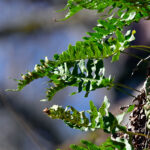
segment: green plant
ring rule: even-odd
[[[113,87],[128,87],[122,84],[115,82],[114,78],[105,76],[105,69],[103,60],[112,56],[112,62],[119,60],[120,54],[125,53],[125,49],[132,48],[149,52],[150,47],[139,45],[131,45],[131,42],[135,39],[134,35],[137,31],[125,30],[124,28],[134,22],[138,22],[142,19],[149,19],[150,13],[150,0],[136,0],[138,1],[130,0],[68,0],[65,10],[69,10],[64,20],[65,20],[72,16],[76,13],[83,9],[96,10],[99,14],[105,10],[108,11],[108,16],[102,19],[98,19],[98,25],[92,29],[95,31],[91,33],[88,32],[88,37],[83,37],[83,41],[79,41],[74,45],[69,45],[67,50],[60,54],[55,54],[53,60],[49,60],[46,56],[45,60],[41,60],[41,64],[35,65],[34,71],[22,75],[22,80],[18,80],[18,86],[17,91],[20,90],[34,80],[39,78],[48,77],[51,85],[47,90],[46,93],[47,100],[51,100],[54,95],[60,90],[68,86],[74,86],[78,88],[78,90],[71,94],[76,94],[85,90],[85,97],[87,97],[90,92],[100,88],[105,88],[109,89]],[[99,129],[103,129],[105,133],[110,133],[112,136],[105,141],[102,145],[98,146],[88,141],[82,141],[84,146],[71,145],[72,150],[113,150],[115,149],[120,150],[143,149],[150,149],[149,131],[150,127],[150,85],[150,76],[148,75],[142,91],[137,91],[141,93],[134,99],[138,101],[138,104],[129,106],[122,114],[115,116],[108,110],[110,105],[108,100],[105,96],[102,106],[97,110],[92,101],[90,101],[90,110],[80,112],[71,106],[63,108],[61,106],[55,105],[49,108],[44,109],[44,112],[53,119],[62,119],[68,126],[85,131]],[[125,115],[130,112],[133,112],[130,116],[130,126],[127,127],[120,125]],[[89,113],[90,119],[86,117],[86,113]],[[135,58],[141,59],[139,56],[133,55]],[[149,61],[146,59],[142,59],[142,61]],[[142,142],[138,142],[141,140],[142,138]],[[129,88],[134,90],[133,88]]]

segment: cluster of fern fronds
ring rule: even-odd
[[[107,10],[107,17],[98,19],[97,26],[93,28],[93,33],[88,32],[86,37],[83,37],[83,41],[79,41],[74,45],[69,45],[67,50],[66,50],[61,54],[55,54],[53,60],[49,60],[46,56],[45,60],[41,60],[41,63],[36,65],[33,71],[23,75],[21,80],[18,80],[18,90],[20,90],[34,80],[39,78],[48,77],[50,85],[47,89],[46,94],[47,100],[51,100],[54,95],[60,90],[68,86],[72,86],[77,87],[78,91],[71,93],[74,94],[84,91],[86,98],[91,91],[101,88],[105,88],[109,89],[115,86],[121,86],[121,84],[117,84],[111,76],[107,77],[105,75],[105,69],[103,60],[109,57],[112,57],[112,62],[119,60],[120,54],[124,54],[126,49],[131,48],[139,48],[141,46],[131,45],[131,41],[135,39],[134,35],[137,31],[125,30],[125,27],[134,22],[138,22],[142,19],[149,19],[150,13],[150,1],[148,0],[99,0],[68,0],[67,4],[65,8],[68,12],[63,20],[67,19],[83,9],[97,10],[97,14]],[[92,101],[90,103],[90,110],[79,112],[73,106],[68,106],[65,108],[54,104],[52,107],[44,109],[48,116],[54,119],[62,119],[68,126],[85,131],[101,129],[105,132],[113,134],[106,142],[99,146],[96,145],[88,141],[81,141],[86,146],[71,145],[72,150],[115,150],[113,149],[122,150],[132,150],[137,136],[145,136],[148,132],[140,134],[141,133],[136,133],[136,130],[130,130],[120,124],[123,119],[125,114],[134,110],[139,106],[132,105],[128,107],[128,109],[118,116],[115,116],[108,110],[110,105],[109,100],[105,97],[102,105],[98,110],[94,105]],[[149,110],[149,91],[146,89],[145,102],[140,109],[144,112],[147,131],[150,129],[149,120],[150,113]],[[89,119],[85,113],[89,113],[90,117]],[[145,86],[149,87],[149,81]]]

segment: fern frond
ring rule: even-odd
[[[108,79],[104,77],[104,73],[100,76],[97,73],[96,76],[94,77],[86,75],[82,76],[78,75],[80,74],[76,75],[74,73],[79,70],[82,70],[82,67],[86,67],[83,62],[87,60],[85,59],[89,59],[87,64],[89,64],[89,62],[94,63],[90,65],[95,69],[95,72],[99,73],[100,70],[104,70],[103,65],[103,63],[101,59],[113,56],[112,61],[115,61],[119,59],[120,52],[126,47],[128,46],[128,42],[132,41],[134,38],[134,32],[128,31],[125,35],[125,36],[118,30],[116,33],[116,39],[114,38],[109,38],[106,43],[101,44],[101,45],[95,42],[86,42],[88,41],[82,42],[77,42],[75,46],[69,45],[68,51],[64,51],[61,55],[55,55],[55,61],[50,61],[46,56],[45,60],[41,60],[41,64],[37,65],[35,65],[35,68],[33,72],[28,72],[27,74],[23,75],[22,76],[23,80],[18,80],[18,89],[16,90],[20,90],[23,88],[31,82],[36,79],[45,77],[46,76],[54,83],[58,85],[59,81],[60,82],[63,84],[60,84],[60,88],[58,86],[54,88],[55,87],[50,87],[47,93],[47,97],[53,97],[48,95],[50,95],[50,94],[54,95],[58,90],[70,85],[74,86],[75,81],[77,81],[76,85],[79,84],[78,87],[83,89],[88,92],[87,93],[92,90],[94,90],[101,87],[106,87],[111,85],[112,79]],[[65,77],[69,77],[70,75],[70,80],[72,80],[72,82],[70,81],[63,83],[60,81],[65,79]],[[70,73],[70,71],[66,73],[66,69],[69,69],[68,66],[71,68],[72,66],[74,71]],[[87,74],[91,68],[87,66],[88,68],[84,69]],[[83,84],[87,84],[87,87],[84,86],[82,87]],[[88,87],[92,86],[90,89]],[[81,74],[83,75],[83,71]],[[64,83],[63,87],[62,86]],[[91,85],[93,84],[94,86]]]
[[[108,116],[108,108],[110,104],[109,103],[106,97],[102,105],[98,112],[97,108],[94,105],[92,101],[90,101],[90,110],[85,112],[86,111],[82,111],[80,112],[76,110],[76,109],[71,106],[67,106],[65,109],[60,106],[56,105],[54,105],[47,110],[46,112],[50,118],[51,117],[53,119],[59,119],[63,120],[66,124],[72,128],[80,129],[81,130],[86,131],[91,130],[95,130],[97,128],[102,128],[102,126],[104,126],[103,120],[102,118],[107,114]],[[86,113],[89,113],[90,117],[90,120],[87,116],[86,118]]]
[[[122,142],[121,140],[119,141],[115,141],[109,138],[107,140],[99,146],[96,145],[89,141],[83,140],[81,140],[81,143],[84,145],[82,146],[72,144],[70,147],[72,150],[132,150],[132,147],[126,139],[122,139]]]
[[[17,80],[18,82],[18,86],[16,90],[12,90],[15,91],[19,91],[23,89],[26,85],[30,84],[33,80],[45,77],[46,76],[50,78],[53,75],[52,70],[54,70],[55,66],[56,65],[54,61],[51,61],[47,59],[49,58],[45,57],[45,60],[41,60],[41,62],[40,60],[41,64],[36,64],[34,68],[34,71],[26,73],[27,74],[21,74],[22,80]],[[56,76],[55,77],[56,79]]]
[[[54,74],[60,76],[59,80],[63,81],[66,86],[74,86],[78,87],[78,92],[81,92],[82,90],[86,91],[86,95],[85,96],[91,91],[92,91],[98,88],[109,87],[111,87],[113,79],[109,78],[105,78],[104,74],[105,72],[104,66],[102,60],[94,60],[91,59],[87,60],[87,62],[84,60],[76,61],[73,67],[69,67],[69,63],[65,63],[59,66],[55,69]]]
[[[136,21],[137,22],[142,18],[149,17],[150,6],[150,2],[147,1],[143,2],[142,1],[137,3],[133,1],[127,0],[116,1],[114,0],[106,0],[108,1],[103,0],[99,1],[95,0],[90,1],[86,0],[68,0],[67,7],[69,8],[69,12],[66,17],[66,19],[74,14],[78,11],[82,9],[95,9],[99,12],[103,11],[104,9],[109,7],[109,6],[113,7],[110,9],[114,9],[117,8],[118,10],[116,13],[109,17],[105,19],[100,19],[99,18],[97,27],[92,28],[96,32],[87,34],[91,36],[89,37],[84,37],[85,41],[83,42],[77,42],[76,46],[72,46],[70,45],[68,49],[60,55],[60,60],[61,62],[78,60],[79,59],[89,59],[92,57],[99,59],[97,58],[106,58],[114,55],[114,56],[111,61],[115,61],[119,59],[120,53],[122,51],[129,47],[129,43],[135,39],[134,37],[130,35],[127,36],[122,34],[121,32],[125,26],[127,26]],[[96,49],[93,51],[93,47],[91,47],[91,43],[94,44]],[[114,39],[114,36],[117,36],[117,39]],[[70,55],[70,54],[75,54],[71,56]],[[89,52],[84,52],[87,50]],[[85,55],[88,53],[90,55]],[[73,11],[76,9],[77,11]],[[78,45],[80,45],[81,49]],[[95,54],[95,50],[97,53]],[[128,36],[128,40],[127,39]]]
[[[99,88],[108,87],[110,88],[114,85],[112,84],[113,80],[111,77],[107,78],[105,76],[105,72],[104,65],[102,60],[93,60],[95,59],[83,60],[75,61],[74,65],[71,64],[73,63],[63,63],[59,65],[58,64],[57,62],[51,61],[46,57],[46,59],[45,60],[41,60],[41,64],[40,65],[36,65],[34,71],[28,73],[24,75],[22,75],[23,80],[18,80],[18,86],[17,90],[21,90],[23,88],[35,79],[42,78],[45,76],[49,78],[50,79],[49,83],[50,82],[54,84],[54,86],[52,85],[47,89],[46,94],[46,96],[50,101],[54,95],[60,90],[68,86],[73,86],[78,87],[78,93],[82,91],[86,91],[85,97],[86,96],[88,96],[88,93]]]
[[[57,61],[61,63],[66,62],[71,62],[82,59],[102,59],[107,58],[113,56],[112,61],[115,61],[119,59],[119,56],[121,52],[122,51],[129,47],[129,43],[135,39],[134,37],[135,31],[131,32],[130,30],[125,33],[127,34],[123,35],[118,29],[116,32],[116,38],[112,37],[109,38],[104,41],[99,38],[95,35],[93,36],[97,39],[95,41],[90,40],[77,42],[75,46],[69,45],[68,50],[64,51],[62,54],[58,55],[57,56]],[[101,32],[100,34],[102,34]],[[97,43],[96,41],[97,40]]]
[[[55,86],[51,86],[47,92],[48,99],[51,99],[54,94],[59,90],[69,85],[78,87],[78,92],[82,91],[82,89],[87,92],[86,96],[88,95],[89,91],[94,90],[101,87],[109,87],[112,80],[105,78],[103,74],[94,78],[92,75],[89,79],[89,75],[87,78],[87,74],[83,76],[83,73],[75,74],[68,70],[72,67],[73,71],[78,65],[78,69],[82,69],[79,66],[80,62],[87,59],[90,60],[100,60],[112,56],[112,61],[116,61],[119,59],[120,53],[124,50],[129,47],[130,42],[135,39],[134,37],[135,31],[129,31],[124,35],[121,31],[123,27],[129,24],[134,21],[138,21],[140,18],[148,16],[149,5],[149,1],[136,3],[131,1],[114,1],[110,0],[104,1],[106,0],[100,1],[94,0],[90,1],[84,0],[83,1],[77,0],[69,0],[67,6],[69,9],[69,13],[73,14],[80,10],[84,8],[89,9],[97,9],[99,13],[108,6],[112,6],[112,9],[118,8],[117,14],[119,18],[112,16],[107,18],[104,20],[98,20],[98,25],[94,29],[96,33],[87,33],[91,36],[87,37],[84,37],[84,41],[77,42],[75,46],[69,45],[68,50],[64,51],[61,55],[54,55],[54,61],[47,60],[42,60],[40,65],[35,66],[35,71],[22,75],[23,80],[18,80],[18,90],[20,90],[35,79],[42,78],[46,75]],[[68,72],[63,69],[66,64]],[[137,5],[137,8],[133,8],[133,4]],[[64,76],[62,72],[65,72]],[[98,66],[96,69],[99,70]],[[129,5],[129,7],[126,6]]]
[[[90,0],[92,1],[86,0],[68,0],[66,8],[68,8],[68,12],[64,20],[65,20],[72,16],[78,12],[83,9],[96,10],[100,13],[104,11],[106,8],[109,9],[109,14],[111,14],[112,10],[118,9],[117,13],[116,14],[120,15],[118,16],[124,15],[124,17],[128,18],[132,17],[127,13],[130,11],[135,11],[137,14],[137,19],[141,16],[145,17],[149,16],[150,4],[150,2],[148,0],[144,1],[143,0],[136,2],[138,1],[128,0]]]
[[[57,105],[54,105],[48,109],[47,107],[44,111],[45,112],[46,112],[49,117],[53,119],[60,119],[64,121],[65,123],[66,124],[72,128],[79,129],[83,131],[87,131],[91,130],[92,131],[96,129],[103,129],[105,132],[110,133],[114,133],[120,130],[120,129],[127,130],[122,126],[120,125],[116,117],[108,111],[110,104],[107,98],[105,97],[104,101],[101,107],[97,111],[96,105],[95,107],[92,101],[90,101],[90,110],[86,111],[82,111],[80,112],[71,106],[68,106],[65,108],[62,107]],[[90,120],[86,115],[87,112],[90,116]]]

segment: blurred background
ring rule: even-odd
[[[55,150],[56,148],[69,149],[69,144],[78,143],[82,139],[89,139],[97,144],[101,141],[105,140],[105,135],[101,132],[85,133],[77,130],[71,129],[65,125],[61,120],[53,120],[47,117],[42,111],[45,107],[48,107],[54,104],[65,106],[72,105],[79,110],[85,110],[89,109],[89,100],[93,100],[96,106],[99,107],[106,94],[113,104],[111,109],[115,114],[119,108],[119,104],[123,103],[128,104],[132,98],[122,92],[113,89],[108,91],[104,89],[97,90],[91,93],[88,98],[84,98],[84,93],[78,94],[73,96],[69,96],[70,92],[77,90],[73,88],[67,88],[57,93],[51,102],[40,102],[40,99],[45,98],[45,93],[47,85],[47,80],[46,78],[35,81],[29,85],[20,92],[5,92],[5,89],[14,89],[18,86],[13,79],[19,79],[21,78],[20,74],[28,71],[32,71],[36,63],[37,64],[46,56],[51,59],[55,53],[60,53],[65,50],[66,50],[69,43],[73,44],[77,41],[81,40],[87,31],[92,31],[91,29],[96,25],[96,21],[99,17],[94,10],[92,13],[86,10],[82,11],[66,21],[62,22],[57,22],[56,20],[63,18],[66,12],[55,12],[65,7],[67,0],[0,0],[0,71],[1,69],[0,78],[0,150]],[[146,73],[146,69],[143,65],[131,78],[131,73],[139,60],[136,59],[127,55],[123,55],[119,62],[111,64],[109,59],[104,62],[107,69],[106,75],[112,74],[118,80],[116,81],[138,89],[142,84],[145,78]],[[149,44],[150,36],[150,21],[141,21],[140,23],[131,25],[131,28],[137,30],[136,39],[133,44]],[[127,52],[137,54],[144,58],[148,55],[148,54],[132,49]],[[135,94],[133,91],[125,90],[128,92]]]

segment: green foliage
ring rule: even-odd
[[[69,147],[73,150],[115,150],[113,149],[118,150],[132,150],[132,148],[128,142],[127,140],[123,139],[118,139],[118,141],[113,140],[109,138],[106,140],[106,141],[99,146],[96,145],[88,141],[82,140],[81,143],[85,145],[84,146],[72,145]]]
[[[112,6],[111,10],[116,8],[120,9],[118,11],[109,17],[104,20],[100,19],[97,26],[93,28],[96,31],[93,33],[88,33],[89,37],[84,37],[84,41],[77,42],[75,46],[69,45],[68,49],[61,54],[60,55],[56,54],[54,56],[54,60],[52,61],[47,59],[45,60],[41,60],[41,64],[35,66],[35,70],[24,75],[22,75],[23,80],[18,80],[18,90],[20,90],[35,79],[42,78],[46,75],[54,85],[47,89],[47,97],[49,101],[53,96],[60,90],[68,86],[77,86],[79,92],[83,90],[87,92],[86,96],[88,95],[89,91],[94,90],[101,87],[106,87],[111,86],[112,79],[106,79],[103,74],[97,81],[98,77],[94,82],[93,78],[95,77],[91,77],[91,79],[85,79],[85,75],[83,76],[83,73],[81,73],[74,75],[74,72],[69,72],[65,75],[62,74],[71,68],[76,71],[76,67],[83,61],[85,63],[86,59],[88,62],[93,61],[98,61],[105,58],[112,56],[112,62],[119,60],[120,53],[130,46],[130,42],[135,39],[134,37],[135,31],[127,31],[125,35],[121,31],[123,27],[135,21],[139,21],[140,19],[149,15],[149,2],[144,2],[140,2],[137,4],[134,2],[126,1],[128,2],[122,1],[111,1],[113,0],[105,1],[98,1],[94,0],[90,2],[86,0],[82,1],[78,0],[69,0],[67,4],[67,8],[69,8],[69,12],[66,18],[73,15],[80,10],[84,8],[89,9],[97,9],[99,13],[109,6]],[[69,79],[69,81],[64,81],[65,77]],[[97,70],[94,72],[98,72],[99,69],[100,68],[96,67]],[[139,7],[132,7],[136,4]],[[116,13],[120,19],[115,16]],[[102,85],[101,85],[97,82],[102,82]],[[79,83],[74,83],[77,81]],[[82,77],[82,79],[78,79]]]
[[[127,111],[120,115],[116,117],[110,112],[109,113],[109,109],[110,103],[106,97],[105,97],[101,107],[98,110],[96,107],[93,103],[94,102],[90,101],[90,110],[86,111],[80,111],[82,112],[77,111],[74,107],[70,106],[68,106],[65,108],[62,107],[57,105],[53,105],[53,106],[46,110],[47,115],[53,119],[59,119],[63,120],[66,124],[72,128],[79,129],[83,131],[93,131],[96,129],[102,129],[107,133],[111,133],[113,134],[119,131],[127,131],[125,130],[127,129],[120,124],[123,119],[124,115],[130,112],[134,109],[134,106],[130,106],[127,110]],[[88,113],[90,117],[87,117],[86,114]]]
[[[51,100],[58,91],[66,87],[71,86],[77,87],[78,91],[71,94],[75,94],[84,91],[86,92],[85,97],[88,97],[89,92],[104,87],[110,89],[115,85],[114,78],[109,77],[105,77],[105,69],[103,61],[106,58],[112,57],[112,62],[119,60],[120,56],[126,49],[131,47],[131,42],[135,39],[134,35],[137,31],[125,30],[131,23],[138,22],[142,19],[149,19],[150,13],[150,0],[136,0],[138,1],[130,0],[68,0],[65,10],[68,9],[68,13],[63,20],[67,19],[83,9],[95,10],[99,13],[106,11],[108,15],[104,18],[98,19],[96,28],[95,26],[92,33],[88,32],[88,37],[83,37],[83,41],[77,41],[74,46],[70,44],[67,50],[62,52],[62,54],[55,54],[53,60],[49,60],[45,56],[45,60],[41,60],[41,64],[36,65],[33,71],[21,76],[23,80],[18,80],[18,86],[17,90],[22,90],[27,85],[37,78],[49,77],[49,86],[46,92],[46,96],[48,100]],[[115,150],[113,149],[122,150],[132,150],[131,137],[136,133],[128,132],[125,126],[122,126],[121,123],[125,115],[134,110],[134,105],[129,106],[127,110],[118,116],[114,116],[109,110],[110,103],[105,96],[104,102],[98,110],[91,100],[90,103],[90,110],[78,112],[73,106],[67,106],[66,108],[56,105],[53,106],[44,110],[52,119],[62,119],[66,124],[72,128],[78,129],[85,131],[100,129],[104,130],[104,132],[112,134],[112,138],[107,139],[102,145],[98,146],[88,141],[82,141],[83,146],[73,145],[70,147],[74,150]],[[150,97],[149,99],[150,91],[150,78],[148,77],[145,83],[145,89],[147,97],[147,103],[145,106],[145,112],[148,119],[147,125],[150,130]],[[126,134],[128,138],[113,137],[115,134]]]
[[[112,0],[104,0],[100,1],[94,0],[90,1],[86,0],[68,0],[67,6],[68,10],[68,14],[66,15],[65,19],[67,19],[79,11],[83,9],[97,10],[99,13],[104,11],[106,8],[110,8],[110,10],[108,14],[111,14],[105,19],[99,19],[98,21],[98,25],[92,29],[96,32],[87,34],[91,37],[84,37],[84,39],[89,43],[93,42],[92,43],[96,44],[97,42],[97,46],[95,49],[96,51],[98,46],[99,50],[100,48],[101,55],[99,54],[95,55],[94,58],[106,58],[112,56],[113,56],[112,61],[115,61],[119,59],[120,53],[120,52],[129,47],[130,41],[134,40],[134,36],[129,33],[132,31],[128,31],[125,37],[123,36],[125,35],[120,32],[124,29],[124,27],[129,25],[133,22],[137,22],[142,18],[149,17],[150,7],[150,2],[148,1],[140,1],[136,2],[131,0],[122,0],[118,1]],[[88,55],[84,54],[84,58],[80,58],[78,59],[83,59],[90,54],[92,53],[87,51]],[[84,42],[82,42],[84,50],[82,51],[85,51]],[[73,52],[68,53],[68,54],[71,58],[70,53],[73,53],[75,48],[74,47]],[[67,51],[66,51],[62,54],[67,55]],[[118,37],[115,40],[114,36]],[[111,13],[113,9],[114,11],[115,12]],[[135,34],[135,31],[131,32]]]
[[[55,62],[49,61],[46,56],[45,60],[41,60],[41,65],[36,65],[34,71],[28,73],[24,75],[22,75],[23,80],[17,80],[19,81],[17,90],[20,90],[35,79],[40,78],[44,78],[42,77],[46,76],[51,79],[50,80],[49,82],[55,84],[46,90],[46,92],[48,100],[52,100],[51,99],[55,94],[55,93],[64,88],[67,86],[74,86],[78,87],[78,92],[81,92],[82,90],[86,91],[85,97],[86,95],[87,97],[89,92],[98,88],[109,87],[111,87],[113,79],[110,78],[112,77],[106,78],[105,78],[104,74],[105,70],[104,68],[103,61],[101,60],[96,60],[88,59],[86,63],[86,60],[82,60],[76,61],[74,65],[72,66],[71,62],[67,63],[63,63],[59,65]]]
[[[65,109],[60,106],[56,105],[54,105],[51,107],[49,109],[46,113],[53,119],[59,119],[63,120],[66,124],[72,128],[80,129],[81,130],[85,131],[92,130],[92,131],[99,128],[103,129],[108,132],[111,132],[109,128],[112,128],[114,131],[117,126],[117,120],[115,120],[115,118],[109,111],[108,113],[108,109],[110,105],[107,98],[105,97],[104,101],[101,107],[97,111],[96,105],[95,107],[92,101],[90,101],[90,110],[85,112],[85,111],[78,112],[76,109],[71,106],[67,106]],[[90,116],[90,118],[89,120],[87,116],[86,118],[86,114],[87,112]]]
[[[145,10],[144,8],[133,9],[133,2],[131,7],[128,2],[124,4],[123,0],[122,3],[114,1],[105,1],[105,3],[98,1],[87,1],[69,0],[67,6],[69,9],[69,14],[74,14],[82,8],[96,9],[100,12],[109,6],[113,6],[112,9],[119,8],[117,14],[120,18],[115,17],[115,15],[112,15],[104,20],[99,19],[97,27],[93,28],[96,31],[93,33],[87,33],[91,36],[87,37],[84,37],[84,41],[77,42],[75,46],[69,45],[68,49],[61,54],[60,55],[56,54],[54,56],[54,60],[52,61],[47,59],[41,60],[41,64],[35,66],[35,70],[24,75],[22,75],[23,80],[18,80],[18,90],[20,90],[35,79],[42,78],[46,76],[50,79],[51,85],[46,92],[48,100],[51,100],[54,95],[60,90],[68,86],[78,86],[78,92],[82,92],[82,89],[86,91],[85,96],[88,96],[89,91],[96,90],[94,89],[105,87],[112,87],[112,82],[113,80],[109,78],[105,78],[103,72],[98,78],[98,74],[93,76],[89,74],[93,68],[96,69],[94,73],[98,73],[100,69],[101,71],[104,66],[98,66],[99,63],[103,64],[102,59],[112,56],[112,62],[119,60],[120,53],[130,46],[130,42],[135,39],[134,37],[135,31],[127,31],[125,35],[121,31],[123,27],[129,24],[134,21],[139,21],[139,19],[148,15],[147,9],[149,9],[148,5]],[[86,67],[85,64],[86,60],[88,62]],[[78,69],[80,69],[80,73],[77,73]],[[137,5],[141,6],[142,2]],[[74,70],[71,73],[70,69]],[[142,9],[142,12],[139,11]],[[126,6],[130,6],[129,8]]]
[[[61,55],[58,56],[57,61],[61,62],[67,62],[71,61],[71,62],[82,59],[102,59],[107,58],[113,56],[112,61],[116,61],[119,59],[120,53],[124,50],[129,47],[129,43],[135,39],[134,36],[135,32],[133,29],[132,33],[130,30],[125,33],[127,34],[123,35],[118,29],[116,32],[116,38],[114,37],[110,37],[104,41],[103,41],[101,36],[105,36],[106,35],[102,32],[110,32],[105,28],[101,30],[100,27],[96,27],[98,28],[94,28],[99,32],[91,34],[93,33],[87,33],[92,36],[90,37],[84,37],[85,41],[83,41],[77,42],[75,46],[69,45],[68,50],[64,51]],[[108,26],[109,22],[107,25]],[[117,58],[116,56],[117,54]],[[103,30],[105,31],[102,31]]]
[[[100,13],[104,11],[105,9],[109,9],[109,14],[111,14],[114,9],[115,11],[116,7],[118,9],[116,13],[114,12],[112,13],[114,13],[118,15],[119,17],[123,17],[123,20],[126,21],[132,20],[133,23],[133,21],[140,21],[138,20],[142,17],[146,17],[149,16],[150,6],[149,7],[150,3],[149,0],[140,0],[136,1],[130,0],[90,0],[92,1],[86,0],[68,0],[66,8],[68,8],[68,13],[65,18],[66,19],[67,19],[72,16],[76,13],[83,9],[96,10]],[[127,24],[129,24],[128,21]],[[137,17],[132,17],[135,16]],[[136,16],[135,14],[136,12]],[[135,19],[133,20],[131,19]]]

